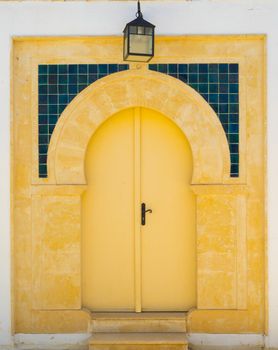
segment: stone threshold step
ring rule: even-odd
[[[89,342],[89,350],[118,350],[139,349],[146,350],[144,349],[165,350],[187,350],[188,346],[188,342],[185,333],[97,333],[92,336]]]
[[[139,313],[131,312],[92,312],[91,315],[92,319],[107,319],[111,320],[116,319],[116,320],[121,319],[140,319],[144,320],[147,319],[147,320],[151,319],[160,320],[167,320],[171,319],[184,320],[186,319],[187,313],[185,312],[137,312]]]
[[[175,312],[145,312],[141,313],[91,313],[91,326],[90,331],[93,333],[99,332],[110,333],[116,333],[120,332],[124,333],[145,332],[151,333],[156,332],[160,333],[165,332],[172,333],[181,332],[186,333],[186,313],[182,312],[179,313]]]

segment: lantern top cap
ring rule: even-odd
[[[156,26],[147,21],[142,18],[144,17],[138,17],[132,21],[126,24],[128,25],[125,26],[139,26],[150,27],[154,28]]]
[[[126,24],[126,26],[124,30],[125,31],[128,26],[139,26],[155,28],[155,25],[154,25],[147,21],[143,19],[143,15],[141,11],[140,5],[140,1],[138,0],[137,3],[137,11],[136,16],[137,18],[130,22]]]

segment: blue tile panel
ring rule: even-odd
[[[112,73],[129,69],[129,66],[125,64],[76,64],[60,65],[38,65],[38,85],[39,93],[38,97],[39,121],[38,144],[39,152],[39,178],[47,178],[47,155],[48,147],[52,133],[61,114],[66,107],[75,96],[90,84],[103,77]]]
[[[231,168],[230,177],[239,177],[239,73],[239,69],[238,64],[232,63],[218,63],[216,64],[150,64],[148,69],[167,74],[182,81],[190,86],[202,95],[205,100],[209,103],[218,116],[221,123],[226,134],[230,150],[231,164]]]

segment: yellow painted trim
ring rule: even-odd
[[[237,309],[244,310],[242,309],[247,309],[248,304],[247,303],[248,300],[247,295],[247,256],[246,223],[247,210],[246,206],[247,204],[246,196],[242,195],[243,196],[237,196],[236,211],[236,223],[237,221],[236,230],[236,249],[237,253],[236,258],[236,267],[237,275],[236,273],[237,282],[236,280],[237,289],[236,291]]]
[[[87,186],[85,185],[75,185],[69,186],[61,185],[55,186],[57,185],[33,185],[31,189],[32,196],[33,195],[80,195],[86,190]]]
[[[142,262],[141,253],[141,214],[140,210],[141,198],[141,111],[139,107],[134,109],[134,174],[134,201],[135,205],[134,210],[134,219],[135,249],[135,312],[141,312],[142,309],[141,300],[142,302],[141,289],[142,278],[141,273],[141,260]]]
[[[265,274],[264,293],[265,299],[264,297],[265,313],[264,311],[265,319],[265,334],[268,335],[269,333],[269,290],[268,285],[269,277],[268,270],[269,272],[268,265],[269,267],[268,260],[268,240],[269,242],[268,233],[268,217],[267,213],[268,193],[268,183],[267,160],[267,145],[268,141],[267,112],[267,89],[268,91],[267,82],[267,36],[265,35],[263,43],[263,85],[264,89],[263,100],[263,116],[264,124],[263,128],[264,148],[263,152],[264,160],[263,167],[264,167],[263,171],[265,179],[264,184],[264,203],[265,207],[264,226],[265,249],[264,250],[265,255],[264,258],[264,270]]]
[[[13,93],[15,84],[13,77],[14,75],[14,68],[15,68],[13,64],[14,60],[14,47],[12,46],[10,54],[10,116],[10,134],[9,132],[10,140],[10,201],[10,253],[11,265],[10,269],[11,277],[11,334],[15,333],[15,279],[15,262],[14,255],[15,247],[14,249],[15,235],[15,223],[13,219],[14,215],[15,191],[13,179],[15,175],[15,165],[14,158],[15,160],[14,141],[14,134],[15,130],[14,119],[14,102],[15,102]]]
[[[247,195],[249,190],[247,185],[235,184],[231,185],[231,184],[215,184],[204,185],[192,184],[191,187],[192,191],[197,195],[206,195],[210,194],[219,195],[229,195],[227,194],[234,195]]]

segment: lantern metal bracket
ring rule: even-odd
[[[137,17],[142,18],[143,18],[143,15],[141,11],[140,1],[138,0],[137,3],[137,10],[136,17],[139,18]]]

